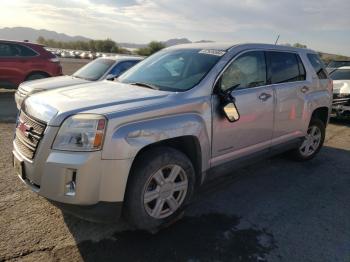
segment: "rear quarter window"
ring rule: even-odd
[[[307,56],[318,77],[320,79],[328,79],[324,64],[317,54],[307,54]]]

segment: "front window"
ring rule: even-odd
[[[241,89],[261,86],[266,84],[266,68],[265,57],[264,52],[260,51],[252,51],[254,52],[249,52],[242,55],[232,62],[224,72],[222,75],[220,82],[220,86],[221,90],[225,91],[229,89]]]
[[[338,69],[334,71],[330,74],[331,79],[334,80],[350,80],[350,69]]]
[[[191,89],[201,81],[219,60],[225,53],[224,51],[216,50],[186,49],[181,50],[167,50],[161,51],[153,55],[141,62],[125,73],[118,80],[123,83],[141,83],[153,86],[161,90],[170,91],[185,91]]]
[[[78,78],[85,79],[91,81],[95,81],[100,79],[115,62],[114,60],[110,59],[97,59],[87,64],[83,67],[74,73],[73,76]]]

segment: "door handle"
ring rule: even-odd
[[[309,88],[306,86],[305,86],[301,88],[301,92],[303,93],[307,93],[305,92],[309,91]]]
[[[263,93],[259,95],[259,99],[263,101],[265,101],[272,97],[272,95],[271,94]]]

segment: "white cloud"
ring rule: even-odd
[[[187,37],[197,40],[201,39],[249,41],[266,41],[275,37],[277,33],[282,34],[282,39],[293,42],[303,40],[317,48],[326,47],[331,50],[333,46],[324,41],[334,41],[326,37],[329,32],[333,32],[343,40],[343,33],[349,34],[350,17],[348,13],[350,9],[350,0],[312,0],[304,1],[278,0],[222,0],[218,1],[206,0],[84,0],[39,0],[35,1],[25,0],[14,0],[2,4],[2,14],[6,14],[6,9],[13,12],[12,18],[8,15],[2,15],[0,19],[1,25],[11,26],[9,24],[46,28],[71,34],[79,34],[95,38],[102,38],[111,37],[117,41],[146,42],[153,39],[162,40],[173,37]],[[339,51],[350,54],[350,49],[341,44]],[[350,41],[350,35],[346,38]]]

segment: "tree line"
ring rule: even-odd
[[[46,39],[41,36],[37,39],[37,43],[53,48],[66,49],[87,51],[96,52],[112,53],[125,54],[131,54],[131,51],[121,47],[114,41],[110,39],[102,40],[77,41],[69,41],[69,42],[53,40],[54,39]],[[144,56],[148,56],[164,48],[165,46],[162,42],[152,41],[146,47],[137,49],[134,53],[140,55]]]

